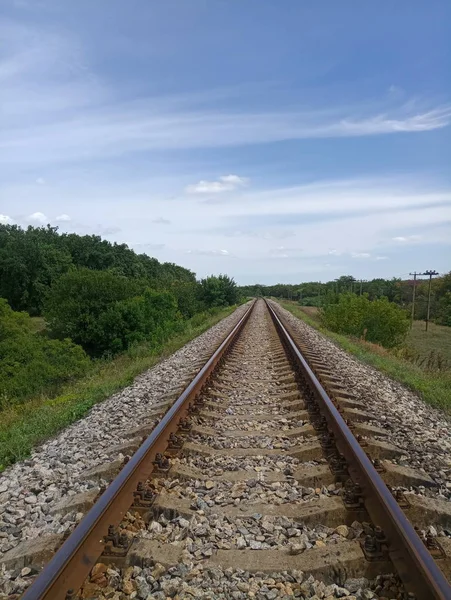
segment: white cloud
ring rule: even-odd
[[[382,213],[388,210],[401,209],[412,209],[416,206],[451,204],[451,189],[437,188],[433,182],[417,180],[413,177],[408,178],[358,178],[346,180],[322,180],[307,184],[285,188],[250,191],[246,191],[237,199],[231,198],[228,203],[236,215],[256,215],[259,219],[263,213],[268,220],[272,216],[291,215],[300,219],[302,215],[314,215],[319,219],[323,216],[329,218],[334,215],[352,218],[353,213]]]
[[[248,178],[242,177],[236,175],[230,174],[231,175],[221,176],[219,179],[224,182],[232,185],[236,187],[236,186],[240,186],[245,185],[249,182]]]
[[[332,249],[327,253],[330,255],[337,256],[341,256],[342,253],[336,249]]]
[[[371,254],[369,253],[360,253],[352,252],[351,255],[352,258],[370,258],[371,256]]]
[[[171,224],[171,221],[167,219],[162,217],[159,217],[152,220],[152,223],[159,224]]]
[[[415,242],[421,240],[422,236],[418,235],[410,235],[408,236],[397,236],[392,238],[393,241],[401,243]]]
[[[36,109],[29,102],[10,127],[4,128],[0,148],[0,157],[9,164],[42,165],[76,161],[85,162],[96,158],[123,157],[136,152],[206,148],[233,147],[301,139],[370,136],[403,132],[417,133],[447,127],[451,122],[451,104],[420,106],[412,102],[407,102],[384,112],[374,105],[371,111],[366,107],[344,106],[332,108],[320,106],[296,112],[281,103],[279,110],[271,112],[257,111],[252,104],[239,110],[218,110],[215,106],[200,102],[198,107],[165,97],[144,98],[127,103],[111,100],[102,90],[98,93],[89,89],[89,85],[95,87],[95,77],[81,81],[77,78],[63,87],[56,76],[55,81],[44,79],[44,83],[29,95],[27,88],[12,86],[1,93],[7,93],[9,112],[13,111],[29,97],[38,96]],[[224,185],[239,183],[226,175],[225,180],[198,182],[199,189],[189,186],[194,193],[213,193],[224,190]],[[51,103],[58,102],[58,108],[49,124],[44,117],[48,112],[47,88],[51,88]]]
[[[208,250],[194,249],[190,249],[186,251],[186,254],[190,254],[204,256],[231,256],[229,252],[228,251],[224,249],[216,250]]]
[[[218,181],[208,181],[202,180],[195,184],[186,186],[185,192],[191,194],[218,193],[228,191],[232,191],[239,187],[244,186],[248,183],[248,179],[237,175],[227,175],[225,176],[221,176]]]
[[[13,222],[13,221],[10,217],[6,215],[0,214],[0,224],[5,225],[12,224]]]
[[[39,185],[43,185],[47,182],[46,181],[44,178],[40,177],[39,177],[36,179],[36,183]]]
[[[71,221],[71,217],[68,215],[63,213],[63,214],[58,215],[55,219],[55,221],[60,222],[67,222]]]
[[[37,223],[46,224],[50,221],[49,220],[47,216],[41,212],[35,212],[28,216],[27,218],[29,221],[33,221]]]
[[[376,256],[375,259],[377,261],[384,260],[388,260],[388,256]]]

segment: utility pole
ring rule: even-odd
[[[428,325],[430,318],[430,308],[431,290],[432,276],[438,275],[439,273],[434,270],[434,271],[430,270],[423,272],[423,275],[425,275],[429,276],[428,294],[427,309],[426,327],[425,330],[428,331]]]
[[[361,279],[360,282],[360,296],[362,296],[363,290],[363,283],[365,283],[368,281],[366,280]]]
[[[413,326],[414,317],[415,309],[416,287],[417,275],[421,275],[422,274],[415,271],[414,273],[410,273],[408,274],[414,277],[413,283],[412,300],[411,321],[410,327],[412,330]]]

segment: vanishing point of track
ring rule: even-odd
[[[451,600],[451,588],[444,574],[449,564],[446,554],[435,542],[421,540],[410,521],[409,502],[402,494],[394,495],[384,481],[383,444],[371,441],[371,429],[358,422],[359,409],[355,410],[356,423],[352,418],[354,404],[351,395],[340,389],[331,372],[324,368],[312,348],[300,350],[302,344],[291,336],[272,303],[259,300],[252,304],[238,323],[178,398],[167,408],[158,423],[102,494],[23,596],[24,600],[69,600],[77,598],[96,564],[129,565],[129,557],[144,555],[155,563],[177,562],[178,558],[160,546],[161,557],[149,536],[132,535],[123,524],[130,513],[138,515],[145,528],[162,514],[189,517],[212,509],[232,520],[251,518],[256,512],[268,520],[280,516],[307,527],[319,525],[328,528],[359,522],[367,524],[362,535],[353,539],[331,537],[313,547],[297,543],[302,539],[301,530],[293,526],[294,536],[280,545],[264,537],[249,546],[244,533],[230,543],[221,543],[205,554],[193,548],[194,557],[201,561],[255,572],[300,569],[330,583],[336,564],[355,575],[373,579],[379,574],[396,572],[407,592],[413,592],[418,600]],[[274,503],[247,503],[240,494],[240,486],[246,486],[246,471],[226,470],[229,456],[253,462],[264,489],[275,490]],[[209,489],[223,486],[225,499],[212,508],[211,501],[194,507],[182,488],[189,490],[189,481],[204,478],[207,502]],[[265,344],[260,348],[253,346],[252,335],[245,341],[251,328],[265,330]],[[209,474],[210,465],[216,464],[218,457],[224,457],[224,466],[216,477]],[[310,488],[331,490],[330,495],[313,492],[313,500],[302,491]]]

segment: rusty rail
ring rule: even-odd
[[[81,586],[104,549],[105,544],[104,539],[111,525],[118,526],[133,502],[135,492],[139,482],[146,482],[154,467],[153,462],[157,453],[163,453],[167,448],[170,434],[177,432],[179,420],[187,414],[190,401],[194,399],[208,379],[218,363],[237,338],[248,319],[255,303],[254,301],[241,319],[168,411],[156,427],[105,491],[22,597],[22,600],[63,600],[75,597],[75,593]]]
[[[351,478],[361,486],[363,494],[365,507],[374,524],[381,526],[387,538],[390,557],[401,579],[407,590],[413,592],[418,600],[451,600],[451,587],[429,552],[362,448],[303,356],[272,306],[266,301],[270,314],[282,340],[313,391],[322,415],[326,418],[328,426],[335,436],[336,443],[340,451],[346,458]]]

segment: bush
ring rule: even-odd
[[[5,299],[0,298],[0,408],[4,408],[15,403],[20,402],[34,395],[56,389],[62,384],[72,379],[83,375],[88,370],[90,362],[82,348],[67,340],[51,340],[41,335],[36,333],[31,318],[25,313],[14,312],[10,307]]]
[[[399,346],[404,342],[409,328],[409,321],[405,312],[395,304],[390,302],[385,298],[371,301],[365,296],[358,296],[351,294],[341,294],[337,303],[327,305],[321,312],[322,323],[329,329],[336,332],[362,338],[388,348]]]
[[[202,310],[202,304],[199,298],[199,293],[200,284],[197,282],[175,282],[170,287],[171,294],[173,294],[176,298],[179,311],[185,319],[190,319],[197,313]]]
[[[240,293],[233,278],[229,278],[226,274],[217,276],[211,276],[201,280],[199,295],[199,298],[206,308],[234,305],[239,301]]]
[[[59,338],[70,337],[82,346],[91,356],[102,356],[108,354],[116,354],[125,350],[132,344],[147,340],[154,346],[161,344],[176,326],[179,316],[176,299],[169,293],[145,289],[142,282],[104,271],[93,271],[85,269],[71,271],[62,276],[55,284],[50,291],[45,308],[45,313],[52,335]]]

